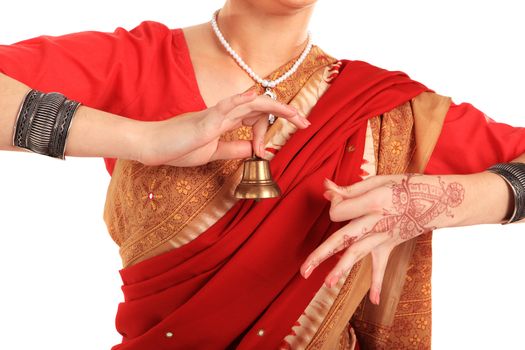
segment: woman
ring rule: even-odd
[[[383,270],[389,250],[400,241],[424,230],[398,234],[392,217],[387,217],[383,231],[370,235],[370,230],[385,217],[367,212],[352,212],[352,207],[367,207],[352,202],[352,193],[366,202],[371,196],[359,196],[362,189],[382,200],[393,200],[392,190],[381,185],[386,181],[398,189],[404,184],[413,184],[439,194],[440,187],[451,188],[450,207],[438,214],[438,220],[421,224],[425,228],[502,221],[507,215],[509,194],[505,184],[498,176],[485,173],[461,177],[379,177],[363,183],[348,193],[329,184],[326,196],[332,203],[332,218],[338,221],[358,217],[345,230],[331,235],[339,226],[330,223],[327,205],[321,199],[323,178],[328,176],[344,186],[358,180],[359,168],[369,174],[423,171],[437,142],[426,173],[473,173],[500,161],[509,161],[523,153],[522,131],[491,123],[470,106],[449,106],[448,100],[425,92],[425,88],[400,74],[390,74],[361,63],[338,63],[315,47],[295,77],[276,89],[278,97],[306,112],[316,105],[309,116],[313,122],[308,132],[292,134],[295,130],[281,120],[268,133],[267,151],[276,154],[272,162],[274,173],[285,194],[280,201],[236,204],[228,194],[235,182],[230,180],[240,163],[226,162],[193,169],[149,168],[133,162],[107,162],[113,178],[108,197],[106,217],[111,234],[120,243],[124,264],[131,266],[122,271],[127,301],[120,307],[118,323],[126,341],[116,348],[173,348],[199,345],[203,348],[219,348],[229,346],[270,348],[280,344],[296,348],[302,345],[325,346],[347,339],[348,333],[342,332],[347,319],[368,288],[369,264],[360,262],[346,280],[338,279],[364,251],[373,251],[375,273],[370,298],[377,304]],[[243,55],[254,71],[265,73],[297,56],[304,45],[306,23],[311,10],[308,4],[294,4],[294,10],[278,2],[251,3],[249,9],[239,2],[226,2],[219,18],[219,26],[235,49],[249,47]],[[207,24],[184,31],[203,100],[186,108],[202,108],[213,103],[228,88],[244,91],[252,84],[221,47]],[[378,310],[364,303],[353,319],[363,346],[378,338],[367,339],[367,326],[380,324],[384,328],[371,330],[397,342],[387,348],[402,347],[410,342],[391,320],[396,314],[396,305],[405,305],[404,290],[392,283],[383,290],[388,296],[390,310]],[[514,145],[510,150],[499,142],[501,153],[483,153],[488,158],[457,162],[444,155],[450,154],[447,147],[460,144],[450,125],[445,124],[438,142],[438,135],[445,117],[455,123],[477,126],[472,132],[482,147],[485,135]],[[179,43],[181,32],[173,33],[160,25],[148,23],[135,30],[134,36],[149,35],[147,42],[157,44],[159,58],[172,56],[163,52],[166,43],[158,38]],[[286,47],[298,47],[280,61],[261,61],[250,57],[249,40],[242,40],[243,36],[254,37],[258,36],[260,45],[270,45],[285,56]],[[428,259],[428,236],[403,247],[393,267],[404,272],[411,259]],[[167,114],[151,109],[154,99],[147,95],[128,105],[129,110],[118,114]],[[298,28],[270,40],[256,31],[259,13],[265,13],[264,19],[269,28]],[[476,198],[471,188],[489,185],[495,198]],[[237,315],[227,327],[216,327],[224,313]],[[338,262],[337,249],[354,242]],[[192,192],[199,181],[205,184],[198,199]],[[232,84],[218,89],[210,83],[228,80]],[[424,119],[438,128],[420,131]],[[248,130],[241,130],[232,138],[249,138]],[[202,339],[195,329],[206,329],[206,340]],[[273,74],[277,79],[293,61]],[[420,346],[427,344],[430,338],[421,335]],[[144,205],[139,212],[129,210],[139,204]],[[385,346],[385,339],[379,339],[379,343],[370,346]],[[306,279],[298,275],[297,270],[304,261],[301,271]],[[333,251],[336,256],[322,262]],[[430,316],[428,306],[421,314]],[[160,255],[175,246],[179,249]],[[302,217],[307,210],[311,220]],[[408,317],[405,323],[419,321]],[[368,234],[362,238],[363,226]]]

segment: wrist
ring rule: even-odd
[[[462,209],[462,219],[459,226],[482,224],[495,224],[505,222],[508,218],[513,207],[511,190],[505,181],[499,175],[485,171],[480,173],[462,176],[465,178],[466,190],[466,198],[464,207]]]
[[[495,220],[490,223],[502,223],[507,222],[512,214],[514,207],[514,197],[512,193],[512,190],[508,183],[500,176],[494,173],[486,171],[481,174],[489,179],[491,185],[487,189],[494,193],[494,204],[493,209],[495,214],[494,215]]]
[[[132,153],[132,158],[137,161],[146,165],[157,165],[158,161],[155,156],[157,154],[156,149],[156,142],[158,139],[158,132],[159,122],[151,122],[137,121],[130,130],[128,138],[133,150]]]

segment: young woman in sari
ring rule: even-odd
[[[121,271],[126,301],[120,305],[116,323],[124,341],[114,349],[261,348],[353,348],[356,333],[362,348],[429,348],[430,328],[416,326],[430,323],[430,234],[422,234],[433,228],[505,221],[511,208],[509,189],[499,176],[483,171],[491,165],[516,159],[525,151],[524,130],[492,122],[471,105],[455,105],[399,72],[387,72],[362,62],[338,61],[314,46],[294,75],[274,88],[279,100],[291,105],[308,118],[312,126],[300,131],[281,118],[267,131],[262,150],[255,141],[255,151],[271,160],[273,174],[284,192],[281,198],[257,203],[235,200],[231,192],[239,180],[241,160],[219,161],[200,167],[147,166],[131,159],[105,160],[112,177],[104,215],[111,235],[120,246],[125,268]],[[146,22],[129,32],[75,34],[59,38],[40,38],[1,49],[0,70],[36,89],[61,91],[85,104],[133,119],[157,120],[213,106],[226,96],[252,89],[260,93],[265,90],[238,67],[207,24],[175,31],[157,23]],[[274,80],[289,70],[305,46],[307,24],[312,10],[312,1],[231,1],[227,1],[218,18],[219,27],[234,49],[260,74]],[[223,140],[251,140],[250,128],[224,134]],[[323,185],[325,177],[345,186],[367,179],[351,187],[339,187],[329,182]],[[36,62],[47,68],[45,76],[37,76]],[[408,203],[415,209],[410,217],[401,214]],[[407,173],[427,173],[413,177]],[[353,314],[351,331],[347,325]],[[370,288],[369,301],[364,297]],[[360,259],[371,252],[371,258]]]

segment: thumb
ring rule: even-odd
[[[252,128],[253,138],[252,142],[253,146],[252,146],[255,151],[256,155],[260,157],[260,158],[264,158],[265,154],[264,145],[264,137],[268,129],[269,125],[268,118],[266,114],[254,124]]]
[[[339,195],[342,199],[346,199],[350,198],[349,194],[348,187],[345,187],[339,186],[332,181],[328,179],[325,179],[325,184],[324,182],[325,187],[327,190]]]
[[[252,156],[252,146],[250,141],[219,141],[217,147],[216,151],[211,155],[210,161],[220,160],[235,159],[240,159],[247,158]]]

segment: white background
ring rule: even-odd
[[[117,304],[121,299],[118,249],[109,237],[102,219],[103,206],[109,177],[101,159],[69,159],[65,162],[33,155],[1,152],[0,160],[0,349],[106,349],[120,341],[113,325]],[[455,102],[469,101],[497,120],[516,125],[525,125],[523,108],[525,72],[523,42],[525,23],[519,1],[463,1],[443,0],[436,2],[410,0],[402,1],[381,0],[371,1],[321,0],[311,26],[317,44],[336,57],[365,60],[388,69],[403,70],[439,93],[454,97]],[[523,272],[525,263],[523,226],[503,227],[497,225],[436,231],[434,243],[434,349],[522,349],[522,315],[525,311],[525,278]],[[52,0],[43,1],[27,0],[3,2],[0,14],[0,44],[6,44],[43,34],[57,35],[84,30],[113,31],[118,25],[130,30],[144,20],[160,21],[173,28],[207,21],[213,10],[221,6],[222,1],[158,1],[125,2],[95,0],[79,2]]]

